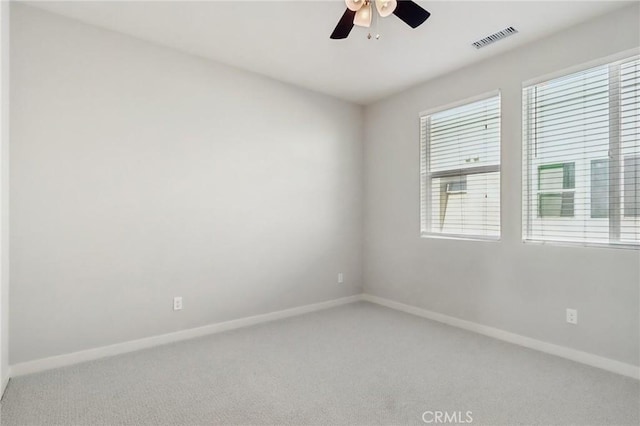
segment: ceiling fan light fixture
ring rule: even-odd
[[[365,3],[365,0],[345,0],[346,5],[348,9],[352,11],[356,11],[360,10]]]
[[[374,17],[373,15],[377,13],[379,18],[383,18],[393,14],[407,25],[414,29],[421,25],[428,19],[431,14],[426,10],[412,0],[345,0],[347,7],[335,28],[331,34],[330,39],[346,39],[355,25],[370,28]],[[375,3],[375,11],[373,4],[371,3]],[[371,39],[371,34],[367,37]],[[376,17],[376,25],[378,21]]]
[[[372,19],[372,10],[370,2],[366,2],[356,13],[353,23],[358,26],[365,27],[370,27]]]
[[[397,6],[397,0],[375,0],[376,8],[380,17],[387,17],[393,13]]]

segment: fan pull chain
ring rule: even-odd
[[[371,27],[376,25],[377,23],[377,15],[375,12],[375,6],[374,8],[372,4],[371,10],[372,18],[372,24],[367,35],[367,39],[371,40],[372,36],[370,29]]]
[[[378,40],[380,39],[379,26],[379,24],[380,18],[374,5],[373,4],[371,8],[372,18],[372,26],[376,35],[375,34],[375,39]],[[367,39],[371,39],[372,35],[370,31],[367,36]]]
[[[374,16],[375,14],[375,21],[374,26],[375,24],[375,29],[376,37],[375,35],[376,40],[379,40],[380,38],[379,27],[379,22],[381,21],[380,17],[381,18],[375,5],[373,5],[372,9],[375,9]]]

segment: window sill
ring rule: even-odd
[[[583,242],[563,241],[540,240],[530,239],[523,239],[523,244],[540,245],[548,245],[565,247],[594,248],[624,249],[631,250],[640,250],[640,245],[636,244],[632,244],[618,243],[620,244],[612,243]]]
[[[492,242],[500,242],[500,236],[490,237],[492,236],[474,236],[470,235],[450,234],[440,234],[436,233],[422,232],[420,235],[421,238],[430,239],[454,240],[467,241]]]

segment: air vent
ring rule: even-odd
[[[518,31],[513,27],[509,27],[505,29],[490,35],[482,39],[472,43],[475,48],[479,49],[500,40],[517,33]]]

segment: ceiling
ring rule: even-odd
[[[275,79],[362,104],[367,104],[415,84],[510,49],[630,3],[606,1],[511,1],[507,2],[417,1],[433,15],[414,31],[393,15],[380,20],[378,31],[381,35],[380,40],[366,39],[367,29],[355,27],[347,40],[330,40],[329,36],[345,9],[342,0],[324,1],[297,0],[293,1],[141,1],[112,1],[28,2],[32,5],[93,24],[271,77]],[[480,50],[473,48],[470,43],[509,26],[514,26],[520,33]]]

